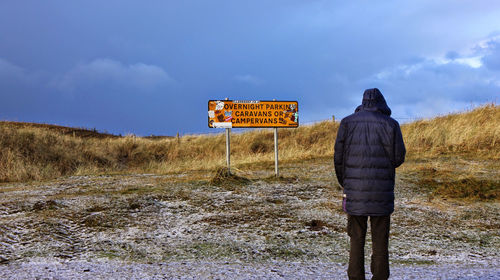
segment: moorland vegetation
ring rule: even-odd
[[[37,181],[72,175],[99,174],[151,173],[160,174],[179,173],[196,170],[213,171],[225,164],[225,137],[223,133],[214,135],[187,135],[180,137],[138,137],[133,135],[119,136],[106,133],[99,133],[95,130],[38,124],[2,121],[0,125],[0,182]],[[398,171],[399,176],[428,192],[431,198],[435,196],[477,200],[495,200],[499,199],[500,141],[500,105],[488,104],[467,111],[406,123],[401,126],[407,149],[407,161]],[[295,129],[279,129],[279,140],[280,162],[288,163],[333,157],[333,147],[339,122],[325,121],[310,125],[305,125]],[[274,158],[272,129],[261,129],[231,134],[231,161],[236,170],[249,170],[267,167],[272,170]]]

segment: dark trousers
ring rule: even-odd
[[[373,279],[388,279],[390,273],[389,270],[388,244],[390,225],[390,216],[370,216],[372,244],[371,271],[373,275]],[[349,279],[365,279],[364,256],[364,248],[367,229],[367,224],[368,216],[356,216],[348,215],[348,220],[347,231],[350,238],[350,251],[348,271],[348,275]]]

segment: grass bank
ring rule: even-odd
[[[225,164],[225,138],[224,134],[212,135],[189,135],[178,138],[146,138],[131,136],[116,136],[91,130],[23,123],[0,122],[0,182],[15,181],[40,180],[69,175],[112,173],[155,173],[162,174],[192,170],[213,170]],[[500,106],[489,104],[469,111],[401,125],[407,149],[407,163],[400,169],[402,174],[419,187],[427,189],[436,195],[455,197],[463,196],[482,199],[498,199],[498,160],[500,156]],[[280,162],[291,162],[333,156],[333,146],[339,122],[325,121],[316,124],[292,129],[280,129],[279,134]],[[269,129],[231,134],[232,166],[241,169],[271,167],[274,158],[273,149],[273,131]]]

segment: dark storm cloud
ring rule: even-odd
[[[117,61],[109,59],[97,59],[85,64],[79,64],[59,78],[54,81],[53,85],[64,92],[72,92],[83,87],[90,87],[96,90],[103,87],[110,87],[134,90],[139,94],[146,92],[153,92],[165,85],[171,84],[175,82],[161,67],[139,63],[131,65],[124,65]]]
[[[0,63],[0,87],[3,89],[0,118],[23,121],[40,121],[65,125],[81,126],[93,128],[98,124],[102,125],[101,130],[107,130],[117,133],[133,133],[146,134],[155,129],[158,125],[148,121],[159,117],[151,113],[158,113],[162,108],[158,106],[168,100],[168,93],[176,86],[175,82],[164,70],[157,66],[140,63],[128,65],[109,59],[97,59],[84,64],[79,64],[58,76],[47,76],[31,73],[2,59]],[[8,118],[7,116],[20,111],[24,111],[22,118]],[[131,125],[135,125],[137,130],[130,130]]]
[[[421,117],[463,108],[469,104],[490,101],[498,95],[498,81],[493,73],[499,71],[498,46],[494,31],[500,30],[500,3],[496,1],[464,1],[459,5],[454,1],[355,1],[149,1],[140,3],[135,1],[3,1],[0,5],[0,89],[4,102],[0,106],[0,116],[5,119],[26,120],[92,127],[117,133],[164,134],[206,132],[206,103],[208,99],[283,99],[299,101],[302,122],[345,116],[359,104],[364,89],[379,86],[400,117]]]

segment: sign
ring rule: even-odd
[[[208,105],[208,126],[211,128],[283,128],[287,127],[294,128],[298,127],[298,101],[249,101],[227,100],[209,100]]]

